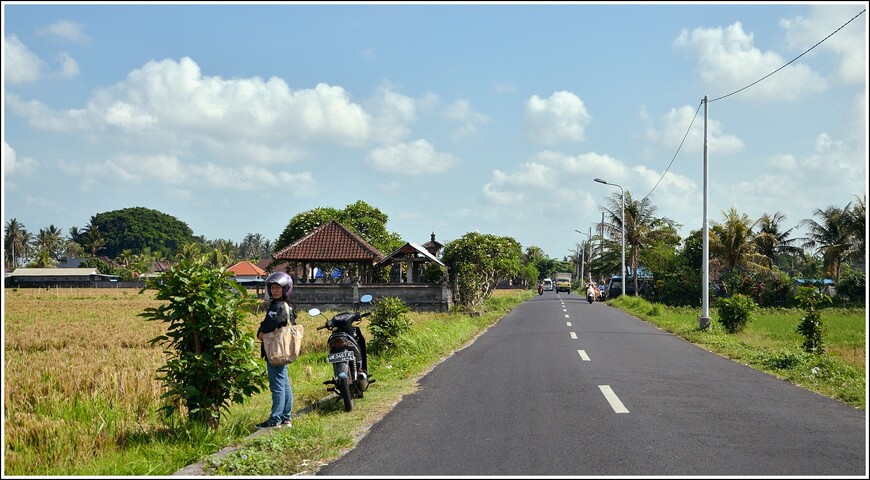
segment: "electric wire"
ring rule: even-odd
[[[776,73],[797,60],[818,46],[857,18],[862,14],[866,13],[866,9],[864,9],[834,31],[811,47],[790,61],[756,81],[728,94],[707,101],[708,104],[736,94],[757,84]],[[702,100],[699,105],[691,122],[687,130],[670,163],[650,192],[643,197],[642,201],[650,196],[660,183],[669,170],[680,151],[687,137],[704,101]]]

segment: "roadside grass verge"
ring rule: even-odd
[[[804,352],[801,346],[804,338],[795,331],[805,313],[799,309],[775,309],[763,308],[753,312],[744,330],[735,334],[727,334],[718,321],[718,311],[710,307],[711,328],[706,331],[700,330],[698,321],[701,309],[684,307],[677,308],[651,303],[641,298],[629,296],[607,300],[607,304],[621,309],[664,330],[675,334],[705,349],[780,378],[817,393],[836,399],[861,410],[866,410],[866,336],[867,318],[865,309],[826,308],[821,311],[822,319],[828,330],[824,338],[825,354],[815,355]]]

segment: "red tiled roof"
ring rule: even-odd
[[[305,261],[357,262],[362,261],[370,261],[375,264],[384,258],[383,254],[362,238],[335,220],[331,221],[320,226],[292,244],[274,254],[274,259]]]
[[[261,268],[249,261],[245,260],[246,261],[241,261],[228,268],[227,270],[232,272],[239,276],[263,276],[267,273]]]

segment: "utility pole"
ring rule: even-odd
[[[711,324],[711,319],[709,316],[709,244],[708,221],[708,151],[707,130],[708,108],[708,99],[706,95],[703,99],[704,107],[704,130],[703,153],[703,214],[702,237],[702,314],[698,320],[700,329],[705,330],[709,328]]]

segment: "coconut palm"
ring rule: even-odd
[[[13,270],[19,264],[20,260],[24,255],[27,232],[25,226],[19,222],[14,217],[5,224],[4,242],[4,246],[6,257],[4,260],[9,267]]]
[[[795,245],[796,239],[789,237],[796,227],[790,228],[781,232],[781,226],[786,217],[781,212],[777,212],[772,216],[765,213],[753,224],[752,228],[755,232],[755,236],[752,240],[755,245],[757,252],[765,257],[765,264],[768,269],[773,269],[777,257],[781,254],[801,255],[804,251]]]
[[[649,197],[638,200],[632,199],[630,191],[626,190],[624,194],[624,206],[625,220],[624,225],[625,239],[627,276],[634,276],[634,293],[638,295],[638,269],[641,250],[647,247],[661,238],[675,234],[675,222],[667,217],[655,217],[657,209],[652,203]],[[608,199],[608,205],[602,208],[609,220],[602,227],[603,234],[608,235],[614,248],[622,248],[621,236],[623,224],[621,216],[622,210],[622,193],[614,193]]]
[[[723,273],[728,273],[738,269],[756,270],[758,269],[767,270],[767,258],[758,252],[756,245],[753,241],[755,236],[752,231],[753,221],[745,214],[739,214],[732,206],[728,212],[722,211],[724,219],[723,223],[714,223],[710,231],[710,244],[711,262],[719,266]]]
[[[66,241],[61,230],[53,225],[51,225],[47,228],[41,229],[36,237],[35,246],[37,252],[45,252],[52,261],[58,261],[63,255],[66,249]]]
[[[844,208],[830,206],[824,210],[817,208],[813,215],[818,221],[813,218],[803,220],[800,224],[808,230],[807,237],[802,239],[804,247],[812,250],[822,257],[825,273],[833,277],[836,284],[839,280],[842,263],[848,256],[855,254],[856,244],[852,229],[855,220],[850,212],[851,202]]]
[[[856,195],[856,201],[853,207],[847,210],[847,227],[854,243],[848,258],[860,264],[864,263],[866,256],[866,196],[860,197]]]

